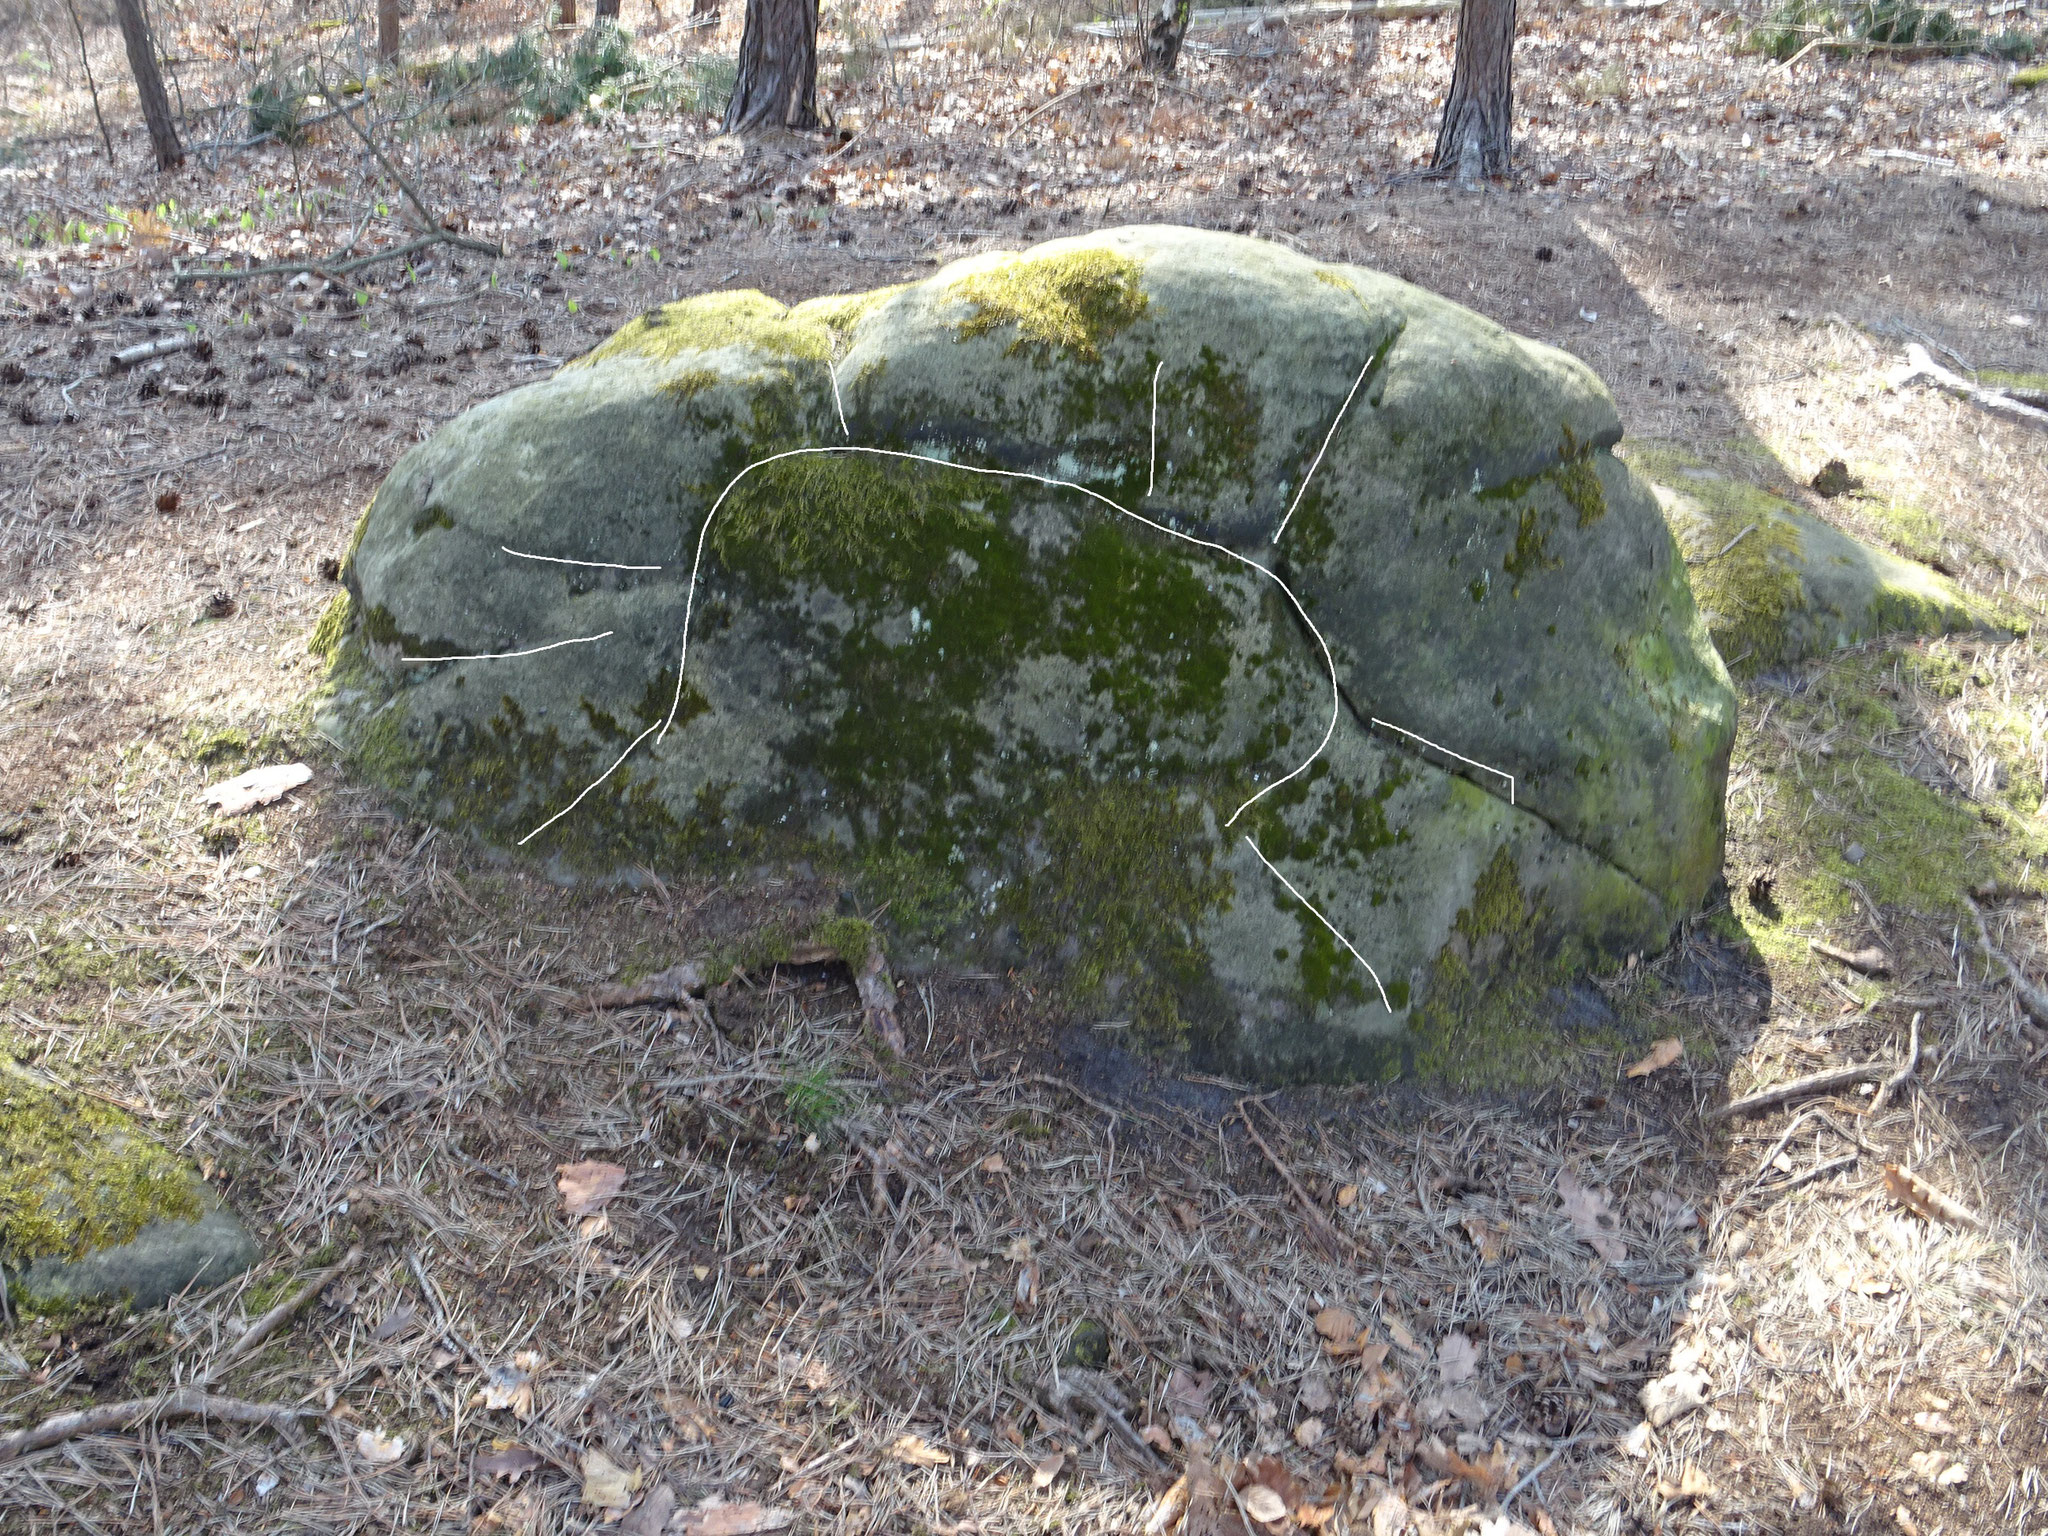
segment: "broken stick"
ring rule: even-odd
[[[0,1465],[81,1435],[124,1430],[154,1418],[200,1417],[275,1429],[288,1435],[295,1431],[301,1418],[318,1417],[317,1411],[218,1396],[193,1388],[184,1388],[149,1398],[124,1401],[56,1415],[34,1426],[0,1437]]]

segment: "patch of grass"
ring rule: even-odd
[[[1909,0],[1862,0],[1845,6],[1830,0],[1784,0],[1762,24],[1748,33],[1744,44],[1783,62],[1818,38],[1960,54],[1980,48],[2008,57],[2031,57],[2032,41],[2023,34],[2005,34],[1987,41],[1981,32],[1960,22],[1946,6],[1922,6]],[[2025,45],[2023,54],[2005,51]]]
[[[447,60],[425,72],[423,84],[455,114],[471,122],[501,114],[514,122],[551,122],[649,108],[718,115],[730,97],[736,62],[707,54],[675,67],[638,51],[630,33],[605,19],[585,30],[566,51],[557,51],[541,29],[525,31],[505,48]]]

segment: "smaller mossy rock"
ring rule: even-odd
[[[1733,673],[1746,674],[1825,655],[1883,634],[2010,633],[2025,621],[1972,598],[1940,572],[1861,541],[1735,473],[1708,465],[1678,445],[1636,442],[1626,450],[1630,466],[1652,481],[1664,514],[1685,553],[1695,597],[1715,643]]]
[[[0,1266],[12,1291],[32,1308],[121,1299],[139,1308],[157,1305],[195,1283],[212,1286],[252,1266],[260,1250],[232,1214],[221,1208],[189,1165],[143,1136],[130,1118],[112,1107],[54,1086],[0,1057]]]

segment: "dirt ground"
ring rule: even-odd
[[[1554,1000],[1685,1055],[1645,1076],[1594,1050],[1522,1096],[1413,1085],[1272,1092],[1132,1055],[1021,976],[939,975],[905,990],[906,1058],[876,1052],[843,972],[763,966],[698,1010],[589,1008],[598,983],[803,928],[838,896],[824,883],[661,877],[572,888],[413,820],[359,784],[310,722],[322,665],[306,648],[356,516],[397,457],[465,407],[540,376],[659,301],[746,285],[788,300],[903,281],[957,256],[1130,221],[1225,227],[1397,273],[1586,359],[1613,387],[1631,442],[1681,447],[2037,618],[2048,608],[2048,429],[1889,375],[1911,341],[1982,377],[2048,374],[2048,104],[1995,59],[1809,55],[1785,69],[1744,51],[1732,12],[1540,6],[1522,18],[1518,177],[1478,189],[1414,180],[1450,70],[1451,19],[1314,18],[1200,33],[1178,82],[1155,87],[1060,13],[947,8],[827,16],[827,134],[739,145],[682,109],[393,129],[388,152],[438,217],[507,255],[438,246],[349,277],[187,282],[197,267],[284,262],[407,239],[401,190],[333,123],[302,145],[197,148],[182,171],[152,174],[131,103],[108,101],[118,160],[109,167],[82,88],[11,66],[0,232],[13,271],[0,295],[0,1052],[118,1106],[198,1165],[265,1244],[257,1271],[160,1311],[0,1318],[0,1437],[58,1412],[192,1382],[304,1279],[347,1260],[282,1330],[217,1373],[216,1393],[305,1410],[295,1434],[170,1415],[0,1463],[0,1531],[575,1530],[1140,1531],[1187,1474],[1193,1531],[2037,1531],[2047,1524],[2047,1046],[2003,968],[2047,979],[2048,666],[2037,638],[1902,640],[1743,679],[1726,890],[1666,954]],[[198,791],[249,766],[297,760],[315,769],[306,789],[249,816],[215,818]],[[1878,1063],[1862,1085],[1750,1116],[1716,1112],[1759,1087],[1845,1063]],[[634,3],[624,19],[663,58],[730,55],[737,28],[665,27]],[[595,1159],[627,1170],[610,1205],[569,1215],[556,1170]],[[1970,1219],[1927,1219],[1888,1192],[1893,1163],[1949,1195]],[[509,37],[510,18],[473,6],[422,42]],[[1651,1427],[1641,1395],[1697,1382],[1697,1408]],[[113,350],[178,334],[206,344],[116,371]],[[1818,957],[1807,941],[1886,951],[1881,978]],[[1808,489],[1832,458],[1865,482],[1852,497]],[[193,79],[233,80],[195,23]],[[120,73],[105,31],[91,40],[101,83]]]

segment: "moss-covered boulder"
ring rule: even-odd
[[[321,628],[335,665],[324,718],[364,769],[428,813],[579,871],[798,858],[843,871],[898,963],[1037,961],[1095,1018],[1263,1075],[1342,1077],[1421,1065],[1460,1074],[1542,1057],[1543,988],[1572,970],[1660,946],[1717,874],[1735,700],[1654,497],[1610,451],[1621,434],[1612,399],[1584,365],[1403,282],[1244,238],[1176,228],[1132,228],[957,263],[912,286],[785,307],[756,293],[712,294],[655,310],[558,375],[475,408],[404,457],[375,498],[348,569],[350,609]]]
[[[1649,478],[1688,562],[1695,594],[1714,641],[1731,669],[1741,674],[1810,659],[1889,632],[1933,636],[1962,631],[2003,632],[2025,620],[1991,610],[1931,567],[1864,543],[1733,470],[1709,465],[1676,444],[1633,444],[1626,451],[1631,466]]]
[[[209,1288],[249,1268],[260,1254],[254,1241],[183,1161],[143,1136],[128,1116],[102,1102],[72,1093],[0,1057],[0,1277],[31,1307],[121,1299],[138,1308],[154,1306],[194,1285]]]

